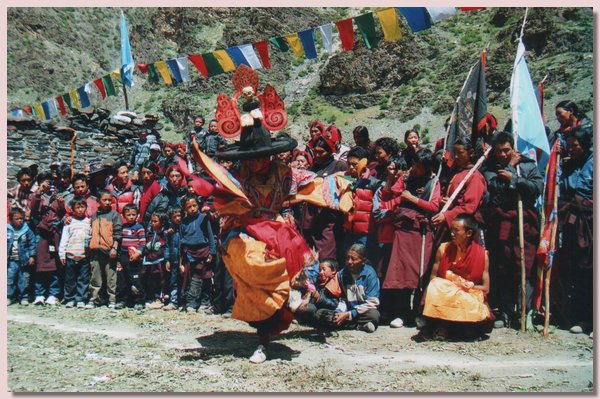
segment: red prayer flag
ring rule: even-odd
[[[195,55],[189,55],[188,58],[202,75],[205,77],[208,77],[208,70],[204,61],[204,60],[201,55],[197,54],[193,54]]]
[[[351,51],[353,47],[354,43],[354,35],[352,21],[352,17],[344,20],[338,21],[335,23],[337,27],[340,37],[342,43],[342,47],[344,51]]]
[[[60,96],[56,96],[55,99],[59,107],[60,115],[63,116],[67,114],[67,112],[62,96],[58,95]]]
[[[29,106],[27,106],[23,108],[23,111],[28,114],[32,114],[32,108]]]
[[[265,68],[270,68],[271,66],[270,60],[269,57],[268,44],[267,40],[262,40],[264,41],[254,42],[253,44],[257,51],[259,55],[261,62]]]
[[[464,12],[480,10],[487,8],[485,7],[459,7],[460,10]]]
[[[141,72],[145,74],[148,72],[148,65],[146,64],[136,64],[136,65],[140,71]]]
[[[105,99],[106,97],[106,92],[102,78],[99,78],[93,81],[94,83],[97,87],[102,97],[102,99]]]

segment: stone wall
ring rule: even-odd
[[[70,140],[71,134],[66,131],[62,131],[51,125],[45,124],[38,124],[31,121],[14,122],[9,120],[7,128],[7,175],[9,188],[16,184],[15,176],[20,168],[36,163],[40,172],[49,169],[49,165],[54,161],[60,161],[66,164],[70,164],[71,150]],[[97,131],[84,131],[78,130],[75,145],[74,167],[76,171],[81,171],[83,167],[92,161],[103,160],[110,158],[116,161],[122,159],[129,160],[130,152],[133,146],[133,135],[128,137]]]

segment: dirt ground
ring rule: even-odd
[[[574,335],[558,329],[546,339],[536,332],[521,333],[510,329],[494,330],[486,341],[474,342],[416,342],[411,339],[418,331],[413,328],[392,329],[383,325],[373,334],[357,331],[340,331],[326,337],[311,328],[294,324],[272,344],[269,361],[259,365],[249,363],[248,358],[256,348],[257,340],[254,330],[245,323],[220,316],[157,310],[110,310],[106,308],[87,310],[12,305],[8,309],[8,389],[13,392],[350,392],[593,392],[593,340],[586,335]]]

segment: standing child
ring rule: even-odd
[[[170,303],[165,306],[162,310],[174,310],[178,309],[178,304],[181,300],[179,289],[180,285],[178,280],[180,269],[183,269],[180,257],[181,251],[181,231],[180,231],[182,216],[182,209],[177,206],[169,209],[169,213],[170,225],[167,231],[167,245],[165,251],[165,268],[170,277]]]
[[[104,189],[98,189],[98,196],[99,206],[97,211],[92,218],[92,236],[90,241],[91,257],[91,279],[90,283],[91,295],[91,299],[85,307],[89,309],[95,308],[101,304],[101,291],[105,290],[108,297],[108,304],[109,308],[116,308],[117,254],[117,249],[122,237],[122,220],[120,215],[112,209],[112,196],[110,192]]]
[[[64,301],[66,302],[66,307],[71,308],[75,306],[79,308],[84,308],[87,298],[88,288],[90,281],[90,263],[87,251],[91,235],[91,223],[90,218],[86,217],[87,203],[85,198],[78,197],[73,199],[69,205],[72,211],[70,223],[63,227],[61,239],[59,246],[59,258],[65,269]]]
[[[200,308],[204,310],[210,308],[211,289],[213,273],[212,266],[216,252],[216,245],[211,225],[209,218],[200,212],[200,205],[196,196],[187,195],[182,199],[182,204],[185,210],[185,216],[181,224],[181,248],[184,267],[184,288],[189,288],[186,294],[186,308],[196,311]]]
[[[143,282],[143,276],[142,253],[146,242],[145,235],[145,231],[142,225],[137,222],[139,213],[137,207],[133,204],[127,204],[123,209],[123,213],[124,222],[122,230],[122,238],[117,266],[117,301],[116,308],[120,309],[125,307],[130,298],[135,304],[135,309],[143,309],[145,300],[145,288]]]
[[[143,254],[144,277],[146,293],[146,307],[150,309],[159,309],[164,306],[163,299],[169,295],[169,289],[170,275],[168,279],[165,267],[165,258],[167,238],[166,233],[167,215],[162,212],[156,212],[152,214],[150,221],[150,230],[146,234],[146,242]]]
[[[17,207],[10,210],[10,223],[7,227],[7,240],[8,238],[7,252],[8,256],[7,297],[9,303],[16,302],[20,300],[20,304],[25,306],[29,304],[29,295],[28,290],[31,268],[35,265],[36,243],[35,235],[25,222],[25,212]]]

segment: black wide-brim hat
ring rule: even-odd
[[[217,153],[216,156],[221,159],[228,160],[238,160],[255,159],[290,151],[296,148],[298,144],[295,139],[281,138],[283,139],[276,139],[272,140],[271,145],[251,148],[241,148],[243,147],[239,142],[228,146],[225,151]]]
[[[241,134],[240,141],[230,145],[223,151],[216,154],[219,159],[230,160],[240,160],[255,159],[290,151],[296,148],[298,144],[296,140],[292,138],[282,137],[272,139],[268,131],[258,123],[253,127],[244,128]]]

